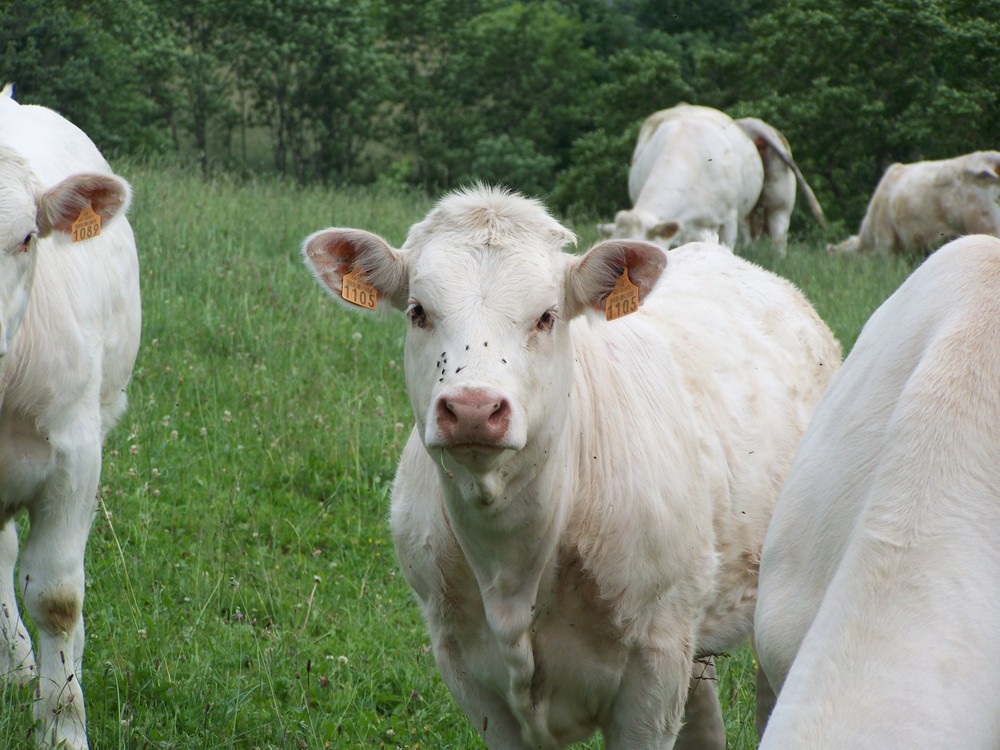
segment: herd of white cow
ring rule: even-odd
[[[1000,153],[979,152],[951,160],[890,167],[876,190],[859,233],[835,250],[932,251],[947,241],[873,314],[842,367],[839,342],[794,285],[736,256],[731,249],[766,233],[783,254],[797,187],[820,222],[824,215],[780,132],[758,119],[737,120],[705,107],[683,105],[651,115],[640,132],[628,184],[633,207],[600,228],[611,237],[581,254],[563,252],[577,238],[538,202],[502,189],[477,186],[445,196],[398,247],[363,229],[329,228],[307,237],[302,253],[320,284],[348,309],[396,308],[408,316],[404,380],[416,420],[392,488],[391,526],[399,563],[425,618],[438,668],[453,696],[491,749],[560,748],[601,731],[608,749],[725,748],[726,739],[710,658],[750,640],[758,653],[757,723],[765,748],[991,748],[1000,744],[999,604],[993,597],[1000,575]],[[16,104],[8,86],[0,95],[0,626],[0,668],[7,679],[35,684],[39,747],[88,748],[82,687],[84,550],[95,506],[104,436],[125,410],[125,391],[139,346],[140,308],[136,245],[127,219],[130,191],[83,132],[47,108]],[[19,558],[13,517],[24,509],[32,522]],[[38,633],[34,651],[17,599]]]

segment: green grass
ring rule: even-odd
[[[172,164],[124,164],[117,167],[134,185],[136,197],[131,214],[142,262],[144,338],[130,392],[131,407],[105,448],[100,504],[87,551],[85,686],[89,733],[93,748],[313,748],[336,747],[462,748],[479,746],[475,732],[455,705],[438,675],[418,611],[397,569],[387,523],[389,483],[412,419],[401,372],[403,317],[348,315],[326,298],[300,262],[299,243],[311,231],[333,224],[369,228],[397,244],[431,204],[425,197],[390,191],[304,189],[279,180],[205,182]],[[910,266],[877,259],[831,259],[815,248],[793,244],[782,262],[765,246],[749,254],[801,285],[847,347],[868,315],[904,278]],[[732,747],[753,748],[752,657],[745,649],[719,660]],[[0,747],[23,747],[31,731],[30,691],[3,686],[0,690]],[[581,220],[582,247],[595,239]]]

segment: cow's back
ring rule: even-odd
[[[803,296],[790,283],[739,258],[723,246],[693,242],[668,253],[667,270],[638,313],[607,324],[573,321],[576,365],[571,423],[566,434],[574,436],[567,475],[577,481],[575,507],[569,527],[587,570],[594,571],[602,596],[628,609],[630,588],[639,591],[636,581],[643,569],[642,552],[606,543],[646,535],[682,557],[714,557],[719,566],[711,573],[703,564],[679,559],[662,564],[658,570],[688,571],[691,578],[711,574],[716,595],[706,602],[699,649],[707,653],[735,646],[749,632],[756,593],[757,563],[769,519],[786,471],[815,404],[840,362],[840,345]],[[661,498],[656,508],[638,504],[623,513],[608,512],[608,497]],[[655,615],[646,603],[635,601],[635,611],[618,614],[627,622],[641,622]],[[715,531],[695,538],[690,535],[707,520]]]
[[[731,118],[720,112],[701,107],[684,106],[677,112],[657,113],[637,144],[629,177],[629,194],[636,210],[672,218],[684,218],[691,214],[735,211],[741,217],[748,216],[760,195],[763,183],[763,167],[753,143]]]
[[[913,252],[930,253],[945,243],[959,236],[980,233],[1000,237],[1000,153],[994,151],[981,151],[946,159],[891,165],[880,180],[871,198],[859,232],[859,250],[885,250],[896,253]]]
[[[8,96],[0,96],[0,142],[12,147],[27,159],[36,175],[44,186],[49,186],[73,174],[84,172],[112,174],[111,168],[89,137],[75,125],[48,108],[32,105],[20,104]]]
[[[690,395],[701,432],[702,458],[711,483],[717,551],[721,560],[719,590],[727,593],[708,609],[702,635],[705,649],[729,648],[736,636],[731,627],[749,628],[756,594],[757,564],[766,529],[787,471],[816,403],[840,364],[840,345],[803,295],[791,283],[711,244],[693,243],[671,251],[668,268],[654,298],[648,302],[649,314],[658,316],[680,370],[684,390]]]
[[[820,404],[800,448],[768,532],[764,550],[756,633],[761,662],[772,685],[781,692],[763,747],[994,747],[1000,737],[1000,678],[993,669],[970,680],[967,665],[1000,661],[1000,648],[994,632],[1000,609],[991,595],[1000,572],[1000,506],[995,499],[1000,480],[1000,401],[1000,241],[977,235],[959,240],[937,252],[873,315]]]

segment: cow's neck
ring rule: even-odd
[[[503,599],[526,596],[533,600],[538,578],[555,556],[556,546],[565,522],[568,493],[563,485],[563,474],[542,458],[552,450],[547,443],[531,443],[499,468],[488,472],[473,472],[450,464],[446,455],[438,462],[449,520],[483,591]]]
[[[555,462],[541,460],[547,454],[552,455],[552,443],[528,445],[500,470],[482,476],[447,467],[447,461],[439,462],[449,520],[478,583],[487,622],[508,670],[510,681],[509,699],[511,707],[534,746],[546,746],[553,742],[546,727],[548,718],[534,703],[531,692],[535,663],[531,632],[539,586],[549,577],[555,575],[558,546],[566,521],[571,492],[564,486],[565,474]]]

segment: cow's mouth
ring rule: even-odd
[[[453,462],[466,469],[475,473],[493,470],[505,461],[516,448],[508,445],[493,443],[466,442],[435,446],[444,452],[450,461],[446,460],[444,464]]]

